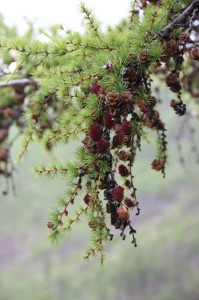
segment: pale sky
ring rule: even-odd
[[[79,12],[79,5],[81,0],[35,0],[0,0],[0,12],[4,17],[7,25],[15,25],[19,28],[21,32],[25,30],[25,24],[24,17],[31,21],[35,21],[36,28],[41,27],[47,29],[50,25],[63,24],[66,29],[67,28],[75,30],[79,30],[81,27],[81,22],[82,18]],[[97,17],[100,22],[105,25],[114,25],[123,18],[128,16],[129,12],[130,2],[133,0],[85,0],[84,3],[90,8],[94,8],[94,13]]]

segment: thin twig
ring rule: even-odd
[[[164,38],[169,34],[175,29],[179,27],[179,25],[183,24],[184,20],[188,17],[190,17],[195,9],[199,9],[199,0],[194,0],[177,18],[162,30],[159,34],[159,38]]]
[[[10,87],[20,86],[33,85],[38,85],[40,81],[40,79],[33,79],[23,78],[25,79],[21,79],[11,80],[7,82],[7,81],[0,82],[0,89]]]

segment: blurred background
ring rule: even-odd
[[[199,280],[199,240],[198,227],[199,223],[198,178],[198,157],[197,150],[193,151],[191,130],[186,130],[180,142],[183,146],[181,156],[176,142],[185,119],[176,116],[173,111],[168,110],[170,97],[168,89],[160,86],[161,93],[164,97],[164,104],[160,104],[166,126],[169,143],[169,163],[167,167],[165,180],[160,174],[150,169],[150,164],[154,157],[155,150],[153,144],[143,144],[136,163],[134,172],[136,185],[142,213],[138,217],[132,214],[132,222],[137,231],[138,248],[134,248],[131,244],[129,239],[122,241],[117,232],[113,240],[106,248],[106,259],[103,267],[99,266],[98,260],[92,259],[87,262],[83,258],[89,238],[84,221],[75,227],[72,233],[68,234],[60,245],[56,247],[51,247],[48,237],[48,230],[46,225],[48,213],[54,205],[57,198],[63,194],[65,187],[64,181],[55,178],[52,180],[36,176],[31,172],[32,166],[38,166],[40,162],[49,162],[53,159],[66,160],[73,154],[74,144],[69,144],[57,148],[54,154],[49,154],[38,145],[31,146],[22,164],[17,165],[17,171],[15,177],[17,192],[17,197],[10,194],[6,197],[0,196],[0,300],[37,300],[87,299],[96,300],[100,299],[121,300],[125,299],[172,300],[199,300],[198,286]],[[1,3],[1,13],[5,18],[6,25],[16,25],[21,33],[27,30],[24,18],[35,23],[36,27],[46,28],[57,23],[76,30],[81,30],[81,17],[78,10],[78,1],[59,0],[55,1],[20,1],[15,2],[8,0]],[[129,1],[99,1],[85,0],[88,6],[95,8],[95,14],[104,25],[113,25],[128,15]],[[12,153],[15,160],[21,150],[21,141],[17,140]],[[193,120],[185,127],[191,129],[197,128],[197,122]],[[195,133],[195,144],[198,145],[199,137]]]

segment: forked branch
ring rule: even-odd
[[[195,0],[191,2],[191,3],[178,17],[161,31],[159,35],[160,38],[164,38],[169,34],[175,29],[179,27],[186,19],[186,18],[191,17],[192,13],[193,15],[194,10],[199,10],[199,0]]]

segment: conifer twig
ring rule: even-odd
[[[95,20],[93,16],[92,15],[92,11],[87,9],[85,5],[82,2],[81,5],[81,10],[85,15],[87,20],[95,34],[96,34],[97,38],[101,38],[100,37],[98,30],[98,26],[95,24]]]
[[[107,45],[108,46],[95,46],[87,44],[84,44],[72,42],[70,42],[70,41],[65,44],[79,47],[86,48],[93,50],[106,50],[113,51],[117,49],[115,48],[111,47]]]
[[[25,78],[21,79],[11,80],[7,82],[7,81],[0,82],[0,89],[10,87],[22,86],[31,85],[38,85],[40,81],[40,79],[36,78],[35,79],[31,78]]]
[[[194,0],[177,18],[162,30],[159,35],[160,38],[166,37],[169,33],[171,33],[173,29],[176,29],[179,25],[183,23],[186,18],[192,15],[192,14],[195,9],[199,9],[199,0]]]
[[[131,13],[130,20],[132,21],[135,14],[135,7],[137,3],[137,0],[134,0],[132,8],[130,12]]]
[[[69,170],[66,168],[56,168],[58,167],[52,168],[44,168],[46,167],[39,169],[37,168],[35,171],[36,173],[41,174],[48,173],[46,174],[61,172],[66,172]]]

